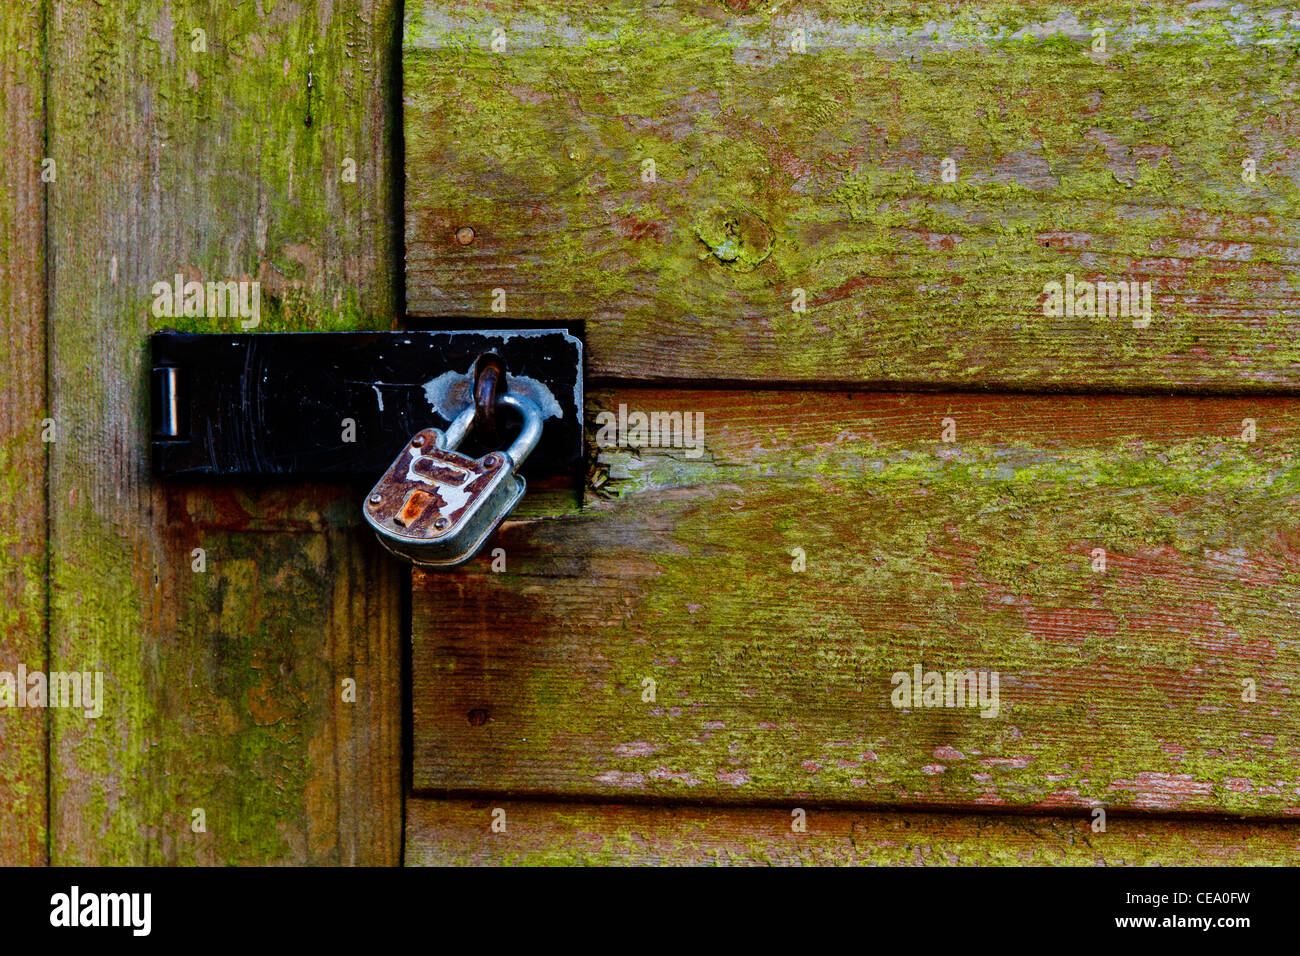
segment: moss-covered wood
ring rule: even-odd
[[[40,179],[44,154],[43,82],[44,54],[42,4],[36,0],[23,0],[7,5],[0,23],[0,188],[0,495],[5,515],[0,524],[0,671],[16,676],[20,666],[42,672],[46,662],[46,449],[43,420],[46,416],[45,373],[44,186]],[[46,860],[46,714],[40,709],[15,708],[16,698],[0,710],[0,865],[40,864]]]
[[[414,786],[423,791],[686,799],[748,803],[799,799],[842,804],[955,807],[1113,808],[1285,817],[1300,812],[1300,715],[1293,678],[1300,668],[1295,626],[1300,600],[1299,416],[1294,400],[866,394],[626,390],[592,394],[587,417],[616,408],[703,413],[706,445],[697,459],[675,448],[602,448],[583,515],[509,524],[501,535],[507,571],[494,574],[486,557],[456,576],[416,574],[414,611]],[[981,669],[1000,674],[1000,709],[987,718],[976,707],[895,707],[893,674]]]
[[[651,807],[625,804],[590,805],[516,801],[412,799],[408,804],[407,865],[704,865],[708,866],[865,865],[985,866],[1000,865],[1148,866],[1159,865],[1296,865],[1300,860],[1300,828],[1288,824],[1174,820],[1108,816],[1104,831],[1093,829],[1100,822],[1090,814],[1049,817],[1035,816],[874,812],[804,808],[803,832],[793,830],[795,806],[752,808]],[[505,831],[495,832],[492,827],[494,810],[504,811]]]
[[[1300,33],[1286,11],[1252,5],[1098,3],[1086,12],[1065,4],[631,3],[514,2],[473,7],[425,0],[406,5],[405,61],[407,307],[415,314],[588,320],[591,371],[628,378],[1131,389],[1163,385],[1222,391],[1295,390],[1300,384],[1300,178]],[[1115,313],[1045,315],[1048,283],[1150,282],[1150,322]],[[465,225],[475,230],[469,245],[455,239]]]
[[[173,278],[261,281],[261,331],[392,327],[396,300],[390,159],[393,5],[385,0],[238,4],[141,0],[104,4],[55,0],[50,5],[49,149],[60,170],[50,196],[54,410],[60,436],[52,451],[52,666],[104,672],[104,714],[94,722],[68,711],[51,712],[53,862],[67,864],[248,863],[394,863],[400,855],[400,573],[356,524],[358,489],[313,486],[249,488],[158,483],[149,476],[146,335],[166,325],[200,331],[238,331],[240,318],[168,319],[152,315],[152,283]],[[206,571],[194,571],[197,548],[205,549]],[[345,699],[345,680],[355,681],[355,703]]]

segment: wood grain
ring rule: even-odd
[[[0,144],[0,317],[0,493],[5,505],[5,519],[0,524],[0,671],[16,675],[20,664],[33,671],[44,671],[46,658],[46,446],[42,440],[42,419],[46,416],[45,371],[45,188],[40,179],[44,143],[43,84],[45,53],[41,2],[22,0],[8,5],[0,22],[0,122],[5,132]],[[0,709],[0,865],[32,865],[47,862],[46,736],[45,715],[40,709]]]
[[[1223,392],[1295,391],[1299,385],[1300,113],[1296,78],[1300,28],[1286,12],[1201,5],[1101,3],[1084,18],[1063,4],[664,3],[511,2],[472,9],[442,1],[407,4],[404,60],[407,307],[412,314],[489,318],[504,315],[542,321],[586,319],[590,373],[636,381],[725,381],[1084,390],[1184,389]],[[1135,329],[1131,315],[1045,315],[1046,289],[1069,275],[1087,281],[1151,283],[1151,325]],[[1108,30],[1106,51],[1094,52],[1094,26]],[[944,159],[954,161],[955,181],[942,179]],[[1256,164],[1255,181],[1244,180],[1243,160]],[[475,231],[468,245],[454,237],[466,225]],[[798,29],[806,52],[792,51]]]
[[[1300,664],[1294,628],[1300,607],[1300,461],[1300,410],[1292,400],[627,390],[592,394],[586,421],[616,407],[703,413],[705,442],[700,458],[674,448],[601,448],[587,508],[581,516],[507,523],[498,543],[508,553],[506,573],[493,574],[483,559],[458,575],[416,573],[413,614],[414,786],[429,793],[707,800],[734,803],[799,800],[852,805],[1018,808],[1101,807],[1282,817],[1300,813],[1300,719],[1293,678]],[[972,708],[893,707],[894,673],[984,669],[1000,674],[1000,711],[988,719]],[[1239,437],[1247,418],[1255,420],[1255,442]],[[953,420],[955,442],[941,441],[944,418]],[[1098,548],[1107,552],[1104,574],[1092,569]],[[793,571],[796,547],[805,553],[806,571]]]
[[[60,168],[50,207],[54,412],[61,432],[52,457],[53,547],[52,666],[103,672],[106,698],[100,719],[53,711],[52,855],[59,864],[394,864],[401,856],[400,746],[401,575],[355,521],[361,488],[158,484],[148,474],[147,333],[165,326],[194,331],[239,331],[239,318],[159,318],[151,310],[154,283],[173,279],[261,281],[261,331],[392,327],[396,297],[389,154],[394,6],[384,0],[241,5],[135,0],[116,4],[50,3],[50,148]],[[206,549],[206,571],[193,570],[195,548]],[[344,699],[344,680],[355,680],[355,703]]]
[[[805,808],[805,832],[792,832],[792,807],[750,808],[649,807],[623,804],[590,805],[511,801],[411,799],[407,805],[407,864],[428,866],[657,865],[777,866],[798,865],[1052,866],[1253,865],[1295,865],[1300,859],[1300,828],[1295,825],[1109,817],[1104,832],[1094,832],[1091,815],[1049,816],[896,813]],[[492,812],[504,810],[505,832],[492,832]]]

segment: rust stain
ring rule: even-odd
[[[416,489],[409,494],[399,512],[394,518],[395,522],[404,527],[409,526],[421,516],[432,500],[434,496],[425,490]]]

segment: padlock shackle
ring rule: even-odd
[[[444,433],[442,447],[447,450],[453,450],[457,449],[468,433],[474,422],[476,411],[475,405],[471,404],[456,416]]]
[[[523,463],[539,442],[543,429],[542,415],[536,404],[529,399],[516,394],[506,393],[498,396],[496,404],[512,406],[520,413],[523,423],[521,431],[505,453],[510,457],[517,469]],[[444,449],[451,450],[457,449],[473,425],[476,417],[476,406],[471,404],[457,415],[445,431],[441,445]]]
[[[498,396],[498,404],[505,404],[518,410],[524,423],[519,434],[506,452],[513,462],[516,468],[520,466],[538,444],[543,430],[543,420],[540,410],[534,402],[516,394],[507,393]]]

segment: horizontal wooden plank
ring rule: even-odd
[[[1133,390],[1157,387],[1259,392],[1300,388],[1300,289],[1300,110],[1295,57],[1300,28],[1293,15],[1196,6],[1100,4],[1082,22],[1063,5],[943,6],[823,4],[703,4],[678,0],[663,5],[506,3],[473,10],[439,1],[408,5],[404,56],[407,306],[411,314],[588,321],[588,365],[593,374],[640,381],[713,380]],[[1114,290],[1102,305],[1048,315],[1052,284],[1072,281],[1137,283],[1128,312]],[[1095,25],[1108,30],[1105,52],[1093,52]]]
[[[600,448],[588,505],[580,516],[508,523],[497,540],[508,556],[501,574],[484,557],[459,573],[416,574],[413,629],[414,786],[427,792],[664,797],[743,803],[796,798],[846,804],[945,807],[1106,807],[1279,816],[1300,813],[1300,716],[1293,679],[1300,667],[1296,627],[1300,606],[1300,406],[1295,400],[622,390],[592,394],[586,414],[595,442],[609,441],[602,412],[648,410],[704,416],[700,448],[641,447]],[[1000,708],[894,707],[894,674],[978,670],[999,674]],[[1246,419],[1254,421],[1254,442],[1241,439]],[[1096,548],[1105,550],[1105,571],[1094,570]]]
[[[1093,815],[1043,816],[874,812],[804,808],[804,832],[793,831],[793,808],[716,808],[418,799],[407,801],[406,865],[1052,865],[1092,866],[1211,865],[1296,865],[1300,860],[1300,826],[1289,824],[1108,817],[1104,832],[1095,832]],[[494,810],[504,827],[493,830]]]

